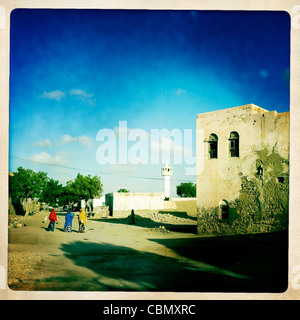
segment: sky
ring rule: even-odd
[[[290,17],[286,12],[258,11],[210,11],[98,10],[46,9],[15,9],[11,15],[10,54],[10,110],[9,171],[16,171],[19,166],[49,173],[49,177],[58,180],[63,184],[72,179],[79,173],[100,176],[105,193],[114,192],[123,187],[133,192],[163,192],[161,168],[165,163],[166,144],[171,146],[169,162],[173,169],[171,180],[171,196],[176,196],[176,187],[180,182],[195,181],[194,167],[196,114],[253,103],[268,110],[289,111],[290,23]],[[151,136],[152,130],[162,130],[162,139],[157,141]],[[175,156],[185,152],[190,156],[189,160],[176,161]],[[167,134],[174,131],[182,137],[181,141]]]

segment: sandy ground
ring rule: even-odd
[[[45,214],[39,213],[19,222],[19,228],[9,228],[8,260],[8,286],[14,290],[36,290],[119,291],[155,291],[196,292],[227,291],[244,292],[280,292],[285,290],[287,253],[284,235],[278,234],[268,238],[249,236],[243,238],[229,237],[201,237],[196,234],[196,219],[191,219],[184,222],[162,223],[136,217],[136,225],[128,225],[128,219],[88,219],[85,234],[77,234],[78,224],[76,217],[73,222],[73,230],[70,234],[63,231],[64,221],[64,213],[58,213],[59,220],[54,232],[46,232],[48,221],[44,222]]]

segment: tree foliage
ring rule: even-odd
[[[59,200],[59,205],[72,205],[78,201],[78,198],[76,194],[75,190],[73,186],[73,181],[71,180],[67,182],[66,186],[64,186],[60,195]]]
[[[19,167],[16,172],[12,173],[14,175],[9,177],[9,194],[14,198],[26,199],[29,198],[39,198],[48,180],[47,173],[43,172],[36,172],[30,169],[26,169]]]
[[[9,176],[9,194],[11,198],[13,204],[18,214],[28,214],[29,207],[28,206],[28,199],[39,199],[48,181],[47,173],[43,172],[36,172],[30,169],[26,169],[19,167],[16,172],[14,172],[12,176]]]
[[[18,212],[21,214],[28,213],[28,208],[26,205],[29,199],[33,200],[34,199],[52,206],[57,204],[62,205],[69,204],[73,204],[82,200],[86,201],[90,199],[101,197],[103,190],[103,186],[101,182],[100,177],[88,175],[89,176],[84,176],[79,173],[75,179],[67,182],[66,186],[62,186],[59,181],[49,178],[45,172],[36,172],[30,169],[26,169],[19,167],[16,172],[9,176],[9,195],[15,208],[19,208]]]
[[[118,193],[129,193],[130,191],[124,188],[122,188],[118,190]]]
[[[40,196],[39,200],[40,202],[44,202],[50,205],[50,206],[54,206],[59,203],[59,199],[61,196],[63,189],[63,187],[61,183],[60,185],[58,180],[50,179],[49,179],[43,189]]]
[[[196,184],[191,182],[187,182],[185,183],[181,183],[181,184],[177,186],[177,190],[176,192],[178,196],[183,197],[196,197]]]
[[[86,201],[90,199],[97,198],[101,197],[103,190],[103,186],[101,182],[100,177],[96,176],[91,177],[93,176],[90,175],[84,176],[79,173],[75,179],[74,181],[70,181],[68,185],[68,189],[69,188],[71,192],[78,201],[80,200],[84,200]]]

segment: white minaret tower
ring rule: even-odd
[[[161,174],[164,178],[164,194],[165,198],[169,198],[170,196],[170,178],[172,174],[172,170],[173,170],[168,164],[167,162],[166,164],[161,170]]]

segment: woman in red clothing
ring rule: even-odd
[[[57,222],[57,218],[56,213],[54,209],[52,209],[52,211],[50,213],[49,218],[50,222],[47,229],[45,230],[50,231],[54,231],[55,223],[56,220]]]

